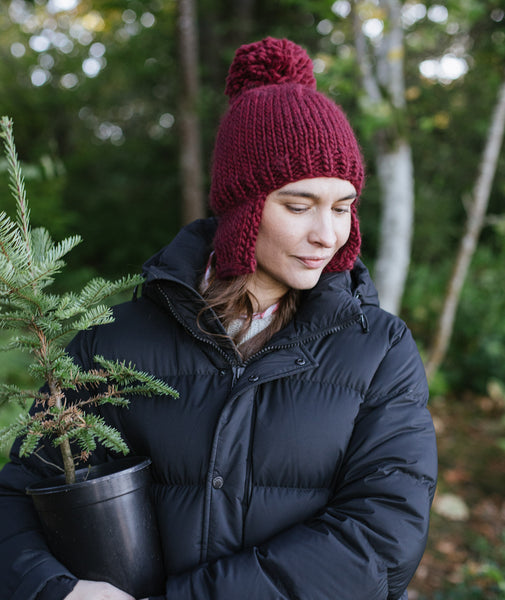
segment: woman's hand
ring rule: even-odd
[[[71,593],[66,596],[65,600],[135,600],[132,596],[110,584],[105,582],[98,582],[83,580],[79,580]]]

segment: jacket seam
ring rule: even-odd
[[[436,480],[433,480],[430,478],[407,469],[400,467],[391,470],[390,473],[397,473],[408,477],[414,481],[420,486],[424,488],[427,487],[429,492],[431,493],[436,485]]]
[[[386,401],[403,396],[408,398],[421,406],[425,405],[425,393],[420,391],[421,392],[416,392],[409,386],[405,386],[407,387],[402,388],[397,392],[393,395],[387,394],[384,395],[377,393],[365,396],[365,401],[374,400]]]
[[[281,485],[271,485],[265,484],[267,485],[253,483],[254,488],[269,489],[285,489],[292,490],[305,491],[310,492],[319,490],[328,492],[332,491],[328,487],[324,487],[314,486],[314,487]]]
[[[343,390],[355,392],[360,398],[365,398],[366,392],[356,387],[348,385],[345,385],[331,381],[312,378],[303,378],[303,383],[316,383],[322,386],[330,387],[334,387]],[[302,375],[299,376],[302,378]]]
[[[393,397],[399,397],[408,394],[412,400],[418,402],[419,400],[424,401],[424,394],[420,392],[416,393],[411,386],[406,386],[402,388],[392,396],[389,394],[381,394],[379,390],[375,393],[365,394],[365,401],[376,400],[381,400],[379,401],[387,400]],[[402,330],[396,334],[387,348],[382,359],[377,367],[374,376],[379,370],[391,349],[399,343],[405,336],[408,330],[405,324],[403,324]]]
[[[202,484],[196,483],[195,484],[189,483],[181,483],[165,482],[161,482],[157,481],[152,484],[154,488],[170,488],[174,487],[181,488],[194,488],[205,489],[205,484],[201,483]]]
[[[219,371],[219,367],[212,367],[207,371],[200,370],[188,371],[175,371],[171,373],[158,375],[156,377],[162,379],[167,378],[165,379],[171,378],[175,376],[179,377],[180,376],[187,377],[185,376],[204,375],[208,375],[213,377],[216,376],[216,371]]]

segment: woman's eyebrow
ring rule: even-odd
[[[312,192],[307,191],[303,190],[278,190],[277,194],[283,196],[300,197],[315,200],[319,200],[320,196]],[[352,192],[344,197],[340,198],[336,200],[338,202],[348,200],[354,200],[357,196],[357,192]]]
[[[311,192],[300,190],[278,190],[278,194],[282,196],[293,196],[307,198],[316,200],[320,198],[318,195]]]

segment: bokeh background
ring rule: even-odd
[[[208,213],[206,201],[214,135],[227,102],[223,92],[227,69],[237,46],[269,36],[290,38],[305,47],[313,59],[318,87],[343,107],[358,135],[367,167],[367,180],[360,207],[364,260],[376,277],[384,304],[408,322],[426,362],[431,361],[451,280],[469,226],[475,224],[469,265],[455,294],[455,314],[443,354],[430,375],[431,407],[438,434],[440,453],[440,478],[427,551],[409,591],[410,600],[505,599],[505,154],[500,145],[500,99],[503,105],[505,73],[505,2],[501,0],[456,0],[440,2],[385,0],[117,0],[0,0],[0,114],[13,117],[17,148],[23,166],[34,225],[44,225],[57,240],[79,232],[85,241],[70,255],[67,268],[54,285],[60,291],[74,288],[94,274],[112,277],[139,271],[144,260],[170,241],[183,223]],[[13,353],[0,354],[0,380],[24,385],[29,357]],[[9,194],[5,162],[0,157],[0,210],[13,213],[15,204]],[[0,425],[8,424],[19,412],[18,406],[0,407]],[[493,138],[498,149],[494,160],[484,153]],[[472,212],[476,201],[485,202],[483,214]],[[8,449],[3,449],[0,461],[7,461]]]

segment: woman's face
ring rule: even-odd
[[[253,275],[249,289],[259,301],[261,310],[269,306],[281,297],[289,288],[302,289],[310,289],[316,285],[323,270],[337,251],[345,244],[349,236],[351,223],[351,206],[356,197],[356,190],[350,182],[336,178],[318,177],[290,183],[268,195],[266,199],[256,243],[256,253],[257,267]]]

